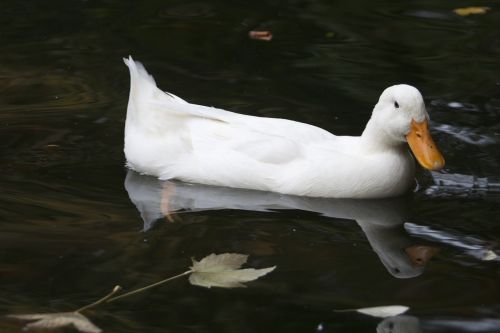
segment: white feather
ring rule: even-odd
[[[289,120],[248,116],[210,107],[191,104],[172,94],[164,92],[157,88],[153,77],[148,74],[142,65],[130,57],[124,60],[130,71],[131,85],[125,130],[125,153],[128,166],[136,171],[166,179],[175,179],[204,184],[272,191],[286,194],[325,197],[375,198],[399,195],[407,191],[414,181],[414,163],[405,146],[400,142],[387,137],[374,120],[361,137],[340,137],[314,126]],[[412,116],[421,111],[421,96],[415,88],[407,86],[397,86],[399,94],[409,93],[408,101],[416,104],[408,108]]]

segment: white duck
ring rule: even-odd
[[[302,196],[346,198],[377,198],[401,195],[410,189],[414,183],[414,161],[406,146],[408,144],[422,166],[435,171],[444,167],[444,159],[431,138],[428,128],[428,115],[421,95],[417,89],[408,85],[398,85],[387,88],[382,94],[361,136],[336,136],[318,127],[289,120],[243,115],[211,107],[191,104],[174,95],[161,91],[141,64],[130,57],[124,60],[130,71],[131,84],[125,129],[125,145],[124,150],[128,167],[141,173],[155,176],[161,179],[173,179],[204,184],[269,191]]]

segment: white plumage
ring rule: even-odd
[[[366,198],[388,197],[402,194],[412,186],[414,177],[414,162],[405,144],[412,120],[422,121],[428,118],[420,92],[411,86],[401,85],[390,87],[383,93],[362,136],[358,137],[336,136],[318,127],[289,120],[249,116],[214,108],[189,103],[174,95],[161,91],[141,64],[130,57],[124,60],[130,71],[131,83],[125,130],[125,153],[128,167],[144,174],[153,175],[163,179],[177,179],[188,182],[277,192],[287,194],[319,197]],[[398,102],[398,109],[393,105],[396,98]]]

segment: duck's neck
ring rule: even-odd
[[[405,149],[404,142],[398,141],[392,138],[385,132],[383,130],[379,123],[377,123],[376,119],[372,118],[367,124],[361,136],[361,140],[362,146],[365,150],[369,151],[376,152],[387,150],[400,150]]]

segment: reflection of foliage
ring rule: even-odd
[[[463,8],[457,8],[453,10],[456,14],[462,16],[466,16],[474,14],[484,14],[491,9],[488,7],[465,7]]]
[[[95,307],[103,303],[109,303],[153,288],[175,279],[188,275],[190,275],[189,282],[193,285],[210,288],[215,287],[230,288],[243,287],[243,282],[249,282],[257,279],[269,273],[275,269],[275,266],[262,269],[240,269],[243,264],[247,262],[248,255],[232,253],[225,253],[220,255],[212,254],[199,261],[193,260],[193,265],[188,271],[141,288],[113,297],[117,293],[121,290],[121,286],[116,286],[109,294],[95,302],[85,306],[73,312],[34,314],[8,315],[11,318],[29,322],[24,328],[25,330],[38,329],[51,330],[69,326],[73,326],[82,333],[98,333],[102,330],[92,323],[82,312]]]

